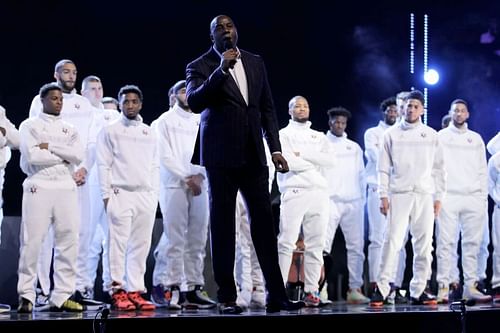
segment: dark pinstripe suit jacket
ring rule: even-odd
[[[247,106],[232,75],[224,75],[220,68],[220,57],[211,47],[208,52],[187,65],[186,72],[188,104],[193,112],[201,114],[200,136],[201,146],[201,164],[208,167],[238,167],[247,162],[247,152],[246,145],[252,142],[256,149],[259,161],[250,161],[254,163],[266,164],[266,160],[262,137],[264,134],[271,152],[281,151],[275,109],[264,63],[260,56],[241,50],[241,57],[247,78],[249,101]]]

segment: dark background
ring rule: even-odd
[[[70,58],[77,64],[79,91],[83,77],[93,74],[102,78],[105,95],[116,96],[118,89],[125,84],[137,84],[145,94],[143,117],[148,124],[168,108],[167,91],[172,84],[183,78],[185,65],[210,48],[209,23],[215,15],[225,13],[233,18],[239,31],[239,47],[262,55],[266,63],[281,128],[288,123],[287,104],[289,99],[299,93],[309,99],[313,128],[327,131],[326,109],[342,104],[354,113],[346,132],[363,146],[363,131],[379,122],[378,104],[385,98],[412,87],[422,90],[422,30],[423,14],[429,14],[430,32],[430,65],[441,71],[441,82],[429,90],[429,125],[437,129],[441,118],[448,110],[450,101],[458,97],[469,100],[471,115],[468,126],[482,134],[486,142],[500,129],[499,89],[500,57],[494,55],[492,45],[479,45],[480,34],[486,31],[490,18],[500,15],[500,2],[440,2],[374,1],[371,5],[364,1],[300,1],[296,4],[271,1],[142,1],[67,1],[57,0],[41,1],[3,0],[0,5],[0,104],[6,108],[8,116],[17,127],[27,116],[31,101],[42,84],[53,80],[54,65],[59,59]],[[19,153],[15,151],[6,171],[4,214],[21,215],[21,183],[24,177],[18,166]],[[409,75],[409,12],[416,14],[416,75]]]

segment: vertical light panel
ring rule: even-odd
[[[409,60],[410,74],[412,75],[414,74],[415,58],[415,17],[414,13],[410,13],[410,51]]]
[[[423,38],[423,68],[424,76],[426,72],[427,74],[428,68],[428,58],[429,54],[428,49],[429,51],[428,44],[429,37],[428,34],[428,22],[429,18],[427,14],[424,15]],[[424,110],[423,121],[426,125],[427,123],[428,114],[427,116],[428,109],[428,90],[426,86],[424,89]]]

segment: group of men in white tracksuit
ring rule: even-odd
[[[43,294],[50,295],[50,307],[70,309],[67,299],[77,291],[85,299],[94,283],[88,262],[89,252],[99,219],[107,219],[109,230],[109,288],[115,310],[154,309],[153,304],[138,297],[137,293],[146,293],[144,277],[158,199],[163,216],[164,242],[152,281],[167,302],[154,304],[179,309],[172,300],[172,292],[184,290],[198,307],[204,301],[207,308],[216,305],[200,294],[204,285],[203,266],[208,227],[208,192],[205,169],[191,162],[200,116],[186,111],[179,102],[157,119],[153,128],[146,125],[138,113],[129,117],[123,113],[114,119],[98,112],[85,97],[78,95],[74,89],[62,91],[63,104],[59,115],[46,114],[40,95],[33,99],[29,118],[21,127],[21,166],[27,177],[23,185],[23,218],[18,290],[23,312],[36,302],[35,286],[37,277]],[[369,302],[362,293],[364,253],[364,206],[368,189],[369,240],[369,280],[375,284],[375,293],[385,300],[402,269],[400,252],[410,231],[414,250],[413,273],[409,293],[413,300],[427,304],[431,297],[426,290],[431,271],[433,227],[436,218],[437,281],[444,296],[459,281],[454,257],[461,238],[465,297],[483,301],[492,299],[477,286],[480,279],[477,258],[487,225],[487,189],[495,202],[492,237],[494,247],[492,287],[500,293],[500,262],[497,246],[500,242],[498,219],[498,152],[487,163],[484,143],[479,135],[467,128],[468,106],[464,100],[453,100],[450,110],[452,124],[438,133],[422,123],[419,116],[412,122],[405,118],[394,124],[384,121],[365,133],[367,166],[365,171],[362,151],[358,144],[348,138],[344,131],[350,112],[340,107],[329,111],[330,131],[326,134],[310,129],[308,100],[298,95],[289,102],[290,124],[279,132],[283,153],[289,164],[290,172],[278,175],[277,182],[281,195],[280,231],[278,241],[280,269],[286,282],[299,235],[304,239],[305,302],[310,306],[319,306],[319,282],[322,278],[323,252],[330,252],[337,227],[341,227],[347,246],[349,281],[348,299],[355,303]],[[63,86],[76,79],[76,68],[70,60],[64,60],[56,66],[58,84]],[[248,275],[259,266],[247,269],[242,282],[247,292],[263,284],[261,275],[248,284]],[[56,207],[52,217],[39,224],[33,224],[51,207]],[[54,249],[54,285],[51,291],[49,273]],[[5,147],[9,138],[4,134],[0,146]],[[100,189],[97,199],[91,188]],[[8,143],[15,148],[15,138]],[[61,217],[68,221],[61,226]],[[58,194],[43,195],[45,191]]]

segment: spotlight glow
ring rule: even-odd
[[[432,85],[438,83],[440,77],[438,72],[437,71],[433,69],[428,69],[424,74],[424,79],[427,84]]]

